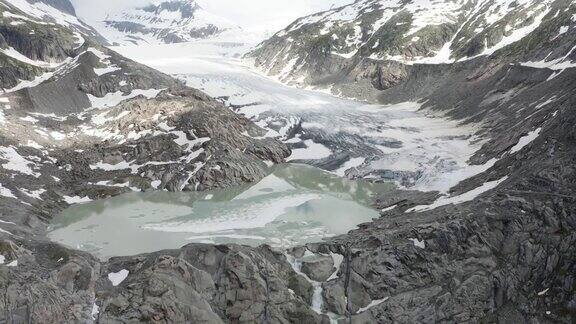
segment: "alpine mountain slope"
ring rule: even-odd
[[[414,101],[421,103],[423,110],[437,113],[465,124],[478,126],[477,135],[482,139],[482,148],[469,160],[484,171],[452,188],[449,195],[418,206],[413,206],[413,196],[393,199],[382,198],[380,205],[384,210],[381,218],[342,239],[340,244],[350,247],[345,279],[328,283],[324,291],[331,311],[337,314],[351,314],[352,322],[568,322],[574,319],[576,301],[574,287],[575,252],[574,217],[576,182],[574,176],[574,108],[576,100],[576,6],[572,1],[516,1],[496,0],[428,1],[358,0],[352,4],[299,19],[261,44],[248,55],[259,69],[283,82],[304,87],[327,89],[337,95],[386,104]],[[416,248],[404,248],[397,245],[408,239],[414,240]],[[363,307],[370,299],[372,308],[368,311]],[[361,165],[355,173],[366,176]]]
[[[285,82],[322,87],[332,87],[332,92],[346,96],[370,99],[374,93],[362,87],[383,90],[402,83],[418,65],[446,65],[463,66],[468,62],[491,58],[492,62],[503,65],[510,64],[561,71],[572,66],[571,62],[576,54],[573,50],[575,15],[576,6],[572,1],[558,0],[429,0],[415,1],[385,0],[360,0],[349,5],[299,19],[261,44],[251,54],[257,67]]]
[[[88,17],[89,20],[110,43],[115,44],[178,43],[217,36],[225,31],[238,29],[239,27],[227,20],[204,10],[195,0],[167,0],[165,1],[153,1],[149,4],[144,6],[133,6],[107,13],[105,17]]]

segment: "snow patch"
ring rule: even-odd
[[[76,204],[80,204],[90,202],[93,200],[88,197],[72,196],[64,196],[62,197],[65,202],[70,205]]]
[[[345,163],[338,169],[334,171],[333,172],[339,176],[344,177],[347,170],[353,169],[360,166],[364,163],[366,159],[362,157],[358,157],[360,158],[352,158]]]
[[[385,212],[390,211],[396,208],[398,206],[396,205],[392,205],[392,206],[385,208],[384,208],[380,211]]]
[[[476,198],[482,194],[491,190],[498,186],[509,177],[506,176],[498,180],[484,183],[483,185],[460,195],[451,197],[444,196],[439,198],[435,202],[430,205],[423,205],[417,206],[406,211],[407,212],[419,212],[427,210],[432,210],[442,206],[450,205],[454,204],[455,205],[474,200]]]
[[[334,273],[330,274],[332,275],[325,281],[330,281],[339,277],[338,274],[338,272],[342,263],[344,259],[344,257],[343,255],[330,252],[330,254],[333,260],[335,269]]]
[[[538,296],[542,296],[546,294],[549,290],[549,288],[548,288],[544,289],[544,290],[537,293]]]
[[[113,286],[117,286],[121,284],[128,276],[129,275],[129,271],[125,269],[123,269],[116,273],[111,272],[111,273],[108,274],[108,278],[112,284]]]
[[[91,316],[92,320],[96,320],[96,318],[100,311],[99,310],[99,306],[95,303],[94,302],[92,308],[91,312]]]
[[[6,48],[8,49],[0,49],[0,53],[2,53],[16,60],[29,65],[46,68],[55,68],[62,64],[59,62],[49,62],[33,60],[27,57],[19,52],[15,49],[11,47]]]
[[[137,90],[132,90],[130,94],[124,94],[123,92],[119,91],[113,93],[109,93],[102,97],[96,97],[88,93],[88,97],[93,107],[98,108],[112,107],[116,106],[125,100],[133,98],[141,95],[149,99],[155,98],[163,89],[150,89],[146,90],[136,89]]]
[[[539,128],[535,130],[520,138],[517,144],[513,147],[510,150],[511,153],[516,153],[520,151],[525,147],[535,140],[539,135],[542,129],[543,128]]]
[[[121,70],[121,68],[115,65],[110,65],[110,66],[103,68],[95,68],[93,69],[95,73],[99,76],[105,75],[106,74],[115,72]]]
[[[54,72],[47,72],[43,74],[38,76],[37,76],[32,80],[26,80],[22,81],[17,85],[14,87],[10,89],[3,89],[4,93],[8,93],[18,91],[23,89],[28,88],[34,87],[46,81],[51,78],[54,74]]]
[[[33,190],[29,190],[22,188],[19,190],[24,193],[26,195],[30,197],[35,199],[42,200],[41,195],[45,193],[47,191],[44,189]]]
[[[40,20],[39,23],[43,23],[42,21],[46,19],[52,20],[61,25],[66,26],[84,26],[77,18],[72,15],[68,14],[53,7],[43,2],[39,2],[31,3],[25,0],[10,0],[9,3],[17,8],[22,11],[31,16]],[[21,16],[20,16],[27,20],[31,19]]]
[[[357,314],[358,314],[362,313],[370,309],[383,303],[389,299],[389,297],[386,297],[386,298],[375,300],[373,300],[370,304],[365,307],[360,308],[356,313]]]
[[[330,149],[323,145],[318,143],[315,143],[312,139],[304,141],[306,148],[298,148],[293,150],[291,156],[287,159],[288,161],[301,160],[312,160],[321,159],[329,157],[333,153]]]
[[[12,192],[10,189],[6,188],[0,183],[0,196],[2,196],[8,198],[12,198],[17,199],[17,198]]]
[[[9,161],[1,165],[4,169],[18,172],[24,174],[33,176],[37,178],[40,177],[40,174],[34,171],[30,166],[35,166],[35,163],[23,157],[12,147],[0,147],[0,158]]]
[[[496,51],[521,40],[530,34],[534,31],[542,24],[543,18],[547,15],[551,8],[545,4],[541,4],[546,8],[538,8],[542,11],[536,16],[535,16],[532,24],[516,29],[508,36],[504,36],[500,42],[493,46],[489,48],[487,48],[480,54],[477,56],[484,56],[491,55],[496,52]]]
[[[415,238],[410,238],[409,240],[413,242],[414,246],[415,246],[421,249],[425,249],[425,242],[424,240],[420,241],[419,239]]]
[[[157,189],[158,189],[162,182],[161,180],[155,180],[151,182],[151,184],[152,188]]]

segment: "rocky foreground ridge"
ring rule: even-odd
[[[225,187],[258,180],[266,174],[266,164],[282,162],[291,152],[277,140],[262,138],[264,131],[218,102],[168,76],[131,61],[99,45],[98,41],[84,34],[81,41],[66,24],[42,25],[31,15],[1,0],[0,59],[10,63],[0,67],[1,87],[7,90],[0,98],[0,290],[0,318],[7,322],[159,322],[238,322],[307,323],[336,321],[357,323],[472,322],[572,322],[576,316],[576,187],[575,69],[564,65],[562,70],[511,64],[510,57],[543,58],[552,50],[551,58],[567,56],[558,65],[569,61],[575,32],[570,24],[561,44],[550,38],[558,29],[545,25],[533,32],[534,42],[525,39],[492,55],[449,65],[423,64],[401,66],[408,72],[395,84],[377,88],[359,78],[353,87],[379,96],[385,102],[420,100],[428,107],[468,122],[483,123],[481,134],[487,141],[472,161],[488,170],[453,187],[448,198],[432,193],[402,192],[375,200],[383,216],[342,237],[285,251],[232,245],[218,246],[195,244],[176,250],[99,261],[91,255],[60,246],[45,239],[46,224],[52,216],[70,204],[117,195],[130,190],[199,190]],[[29,42],[21,40],[42,31],[63,33]],[[389,71],[385,62],[378,63],[382,75]],[[15,26],[19,37],[7,37]]]

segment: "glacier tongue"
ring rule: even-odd
[[[269,132],[266,136],[279,138],[292,146],[294,154],[291,160],[311,164],[353,178],[393,181],[404,187],[417,189],[446,191],[464,178],[482,172],[485,168],[468,166],[467,161],[479,147],[472,135],[476,131],[472,127],[462,128],[455,122],[419,111],[420,104],[412,102],[391,106],[371,105],[356,101],[339,98],[322,92],[294,88],[282,84],[258,73],[246,62],[237,58],[242,51],[249,48],[250,41],[242,42],[239,36],[236,43],[220,40],[205,40],[189,43],[141,46],[115,47],[117,51],[140,62],[176,76],[185,81],[190,86],[200,89],[221,100],[238,113],[246,115]]]

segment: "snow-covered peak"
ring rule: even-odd
[[[96,35],[96,33],[87,25],[76,17],[73,5],[67,0],[0,0],[0,15],[5,19],[10,19],[15,21],[30,22],[45,24],[46,23],[57,24],[90,35]]]
[[[154,1],[146,5],[119,9],[106,13],[105,17],[100,18],[92,22],[111,43],[123,44],[156,43],[176,43],[211,37],[231,29],[237,28],[234,24],[205,10],[194,0],[171,0],[167,1]]]
[[[330,67],[322,65],[333,59],[368,59],[380,62],[395,62],[407,65],[422,64],[447,64],[491,55],[526,38],[552,19],[565,19],[567,11],[576,11],[574,4],[553,0],[359,0],[354,3],[301,18],[297,20],[265,42],[252,54],[256,59],[256,64],[269,74],[274,75],[287,82],[296,82],[310,75],[310,71],[326,70]],[[559,35],[567,32],[573,23],[564,20]]]
[[[172,0],[162,2],[158,1],[142,8],[139,8],[143,11],[152,14],[152,19],[156,18],[175,21],[177,23],[184,19],[193,18],[196,11],[202,10],[201,8],[195,1],[191,0]]]
[[[282,36],[318,26],[320,35],[331,35],[334,40],[333,54],[349,57],[354,55],[364,46],[368,44],[375,48],[372,58],[394,60],[406,63],[451,63],[454,59],[491,54],[503,47],[521,39],[537,28],[546,14],[552,9],[552,0],[370,0],[361,0],[352,4],[299,19],[277,35]],[[484,37],[481,52],[458,55],[459,47],[468,47],[471,41],[477,41],[476,36]],[[387,48],[386,44],[378,42],[381,35],[395,33],[390,41],[395,42],[393,48]],[[433,41],[427,52],[415,51],[411,47],[422,47]],[[500,35],[492,35],[491,29],[501,28]]]

